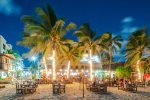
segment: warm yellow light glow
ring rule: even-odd
[[[52,66],[52,70],[53,80],[56,80],[56,71],[55,58],[55,50],[53,50],[52,54],[53,52],[53,59]]]
[[[92,51],[90,49],[90,56],[89,54],[90,58],[90,62],[89,60],[90,66],[90,79],[92,82],[93,78],[93,74],[92,76],[93,70],[92,58],[91,60],[92,56]]]
[[[138,80],[142,81],[141,80],[141,76],[140,67],[140,60],[137,61],[137,67],[136,65],[138,74]]]
[[[84,71],[82,68],[81,72],[83,73]]]
[[[59,70],[62,72],[62,69]]]
[[[67,78],[69,78],[69,74],[70,66],[70,61],[68,61],[67,73]]]
[[[46,60],[44,56],[43,59],[43,60],[46,73],[46,79],[48,77],[48,73],[47,69]]]

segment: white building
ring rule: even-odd
[[[12,49],[12,45],[11,44],[7,44],[7,42],[1,34],[0,36],[0,53],[6,53],[6,51]]]
[[[7,54],[7,50],[12,50],[12,45],[7,43],[7,42],[1,34],[0,37],[0,78],[5,78],[18,76],[19,71],[22,71],[24,66],[23,63],[23,59],[19,58],[17,58],[12,54]]]

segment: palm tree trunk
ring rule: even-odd
[[[48,73],[47,68],[46,59],[47,58],[43,57],[44,65],[46,73],[46,78],[48,78]]]
[[[52,53],[53,57],[52,66],[52,79],[55,80],[56,80],[56,69],[55,58],[56,60],[55,55],[55,50],[53,50]]]
[[[70,59],[68,62],[67,74],[67,78],[69,79],[70,71]]]
[[[140,60],[138,60],[136,64],[138,76],[138,80],[141,81],[141,77],[140,64]]]
[[[94,80],[93,79],[93,70],[92,57],[92,51],[91,48],[89,52],[90,62],[89,60],[90,66],[90,81]]]
[[[109,75],[111,73],[112,61],[112,47],[110,47],[109,50],[109,58],[110,56],[109,61]]]

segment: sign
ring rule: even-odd
[[[150,78],[150,74],[144,74],[144,79]]]

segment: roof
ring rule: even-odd
[[[11,54],[2,54],[1,52],[0,56],[4,56],[10,58],[10,59],[14,59],[15,61],[15,57]]]

